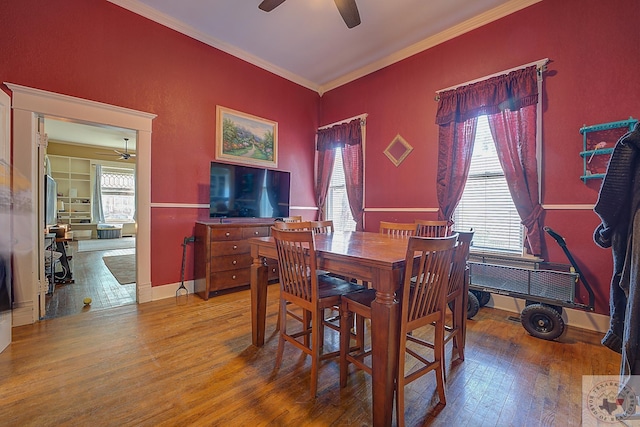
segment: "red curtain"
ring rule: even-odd
[[[475,117],[461,123],[451,122],[439,127],[438,171],[436,184],[438,201],[440,209],[438,215],[440,220],[452,221],[453,213],[461,198],[466,182],[469,171],[476,131],[477,118]]]
[[[513,199],[527,233],[527,245],[530,253],[539,255],[541,251],[542,229],[540,224],[542,209],[539,202],[536,151],[536,107],[538,99],[537,70],[535,65],[440,94],[436,123],[440,126],[439,133],[437,192],[441,218],[451,220],[453,212],[461,197],[466,181],[475,136],[476,118],[481,115],[488,115],[490,125],[502,167]]]
[[[356,230],[363,230],[363,165],[362,142],[362,127],[360,118],[349,122],[324,129],[318,131],[317,147],[318,153],[316,181],[316,200],[319,210],[319,218],[324,219],[324,209],[335,156],[335,148],[342,148],[347,195],[351,211],[356,223]]]
[[[536,105],[531,105],[516,111],[507,110],[487,117],[493,138],[496,143],[498,156],[513,200],[523,224],[526,228],[527,245],[530,252],[539,256],[541,249],[542,232],[540,219],[543,211],[539,202],[538,189],[538,178],[536,152]]]
[[[325,206],[333,168],[335,156],[335,150],[325,150],[321,151],[317,151],[316,178],[315,193],[316,201],[318,208],[318,220],[325,220]]]

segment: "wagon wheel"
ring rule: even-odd
[[[521,313],[521,322],[523,326],[532,336],[547,340],[553,340],[557,338],[563,333],[565,325],[563,320],[559,313],[553,307],[543,304],[535,303],[527,306]]]
[[[527,300],[525,300],[525,306],[529,306],[535,304],[541,304],[552,308],[562,316],[563,310],[562,306],[560,306],[549,304],[543,303],[539,303],[535,301]]]
[[[477,298],[473,292],[469,291],[468,292],[467,313],[467,319],[471,319],[472,318],[478,313],[480,306],[479,302]]]
[[[491,295],[489,292],[476,290],[472,290],[472,291],[478,300],[480,307],[484,307],[489,302]]]

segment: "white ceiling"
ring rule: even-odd
[[[321,94],[419,52],[533,4],[542,0],[356,0],[362,23],[351,29],[347,28],[332,0],[288,0],[269,13],[258,9],[261,0],[108,0],[113,3],[235,56]],[[45,128],[50,139],[122,149],[124,145],[123,137],[129,137],[129,150],[135,150],[135,133],[126,130],[82,125],[47,119]]]
[[[124,138],[128,138],[127,145],[128,151],[135,152],[136,146],[136,132],[132,130],[106,126],[100,126],[87,124],[83,124],[49,118],[45,118],[45,122],[44,129],[50,141],[65,142],[80,145],[89,145],[116,149],[123,152],[125,148],[125,143]]]

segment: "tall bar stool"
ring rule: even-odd
[[[379,233],[389,235],[395,237],[408,237],[414,235],[416,230],[416,224],[412,223],[399,223],[384,221],[380,221],[379,226]]]
[[[446,306],[446,293],[457,235],[447,237],[433,238],[411,236],[408,240],[408,246],[405,261],[404,280],[401,291],[400,335],[398,353],[398,373],[396,386],[397,424],[404,427],[404,386],[430,372],[435,371],[438,395],[441,403],[446,404],[444,373],[444,322]],[[364,347],[364,319],[371,319],[371,305],[375,297],[375,290],[367,290],[357,294],[343,295],[341,305],[340,383],[343,388],[347,383],[348,364],[350,363],[370,374],[372,369],[368,359],[371,354],[370,349]],[[433,343],[421,339],[412,333],[416,329],[433,324],[435,328],[435,338]],[[350,349],[351,335],[348,329],[354,314],[356,315],[356,351]],[[413,357],[417,362],[418,368],[405,372],[405,357]],[[433,349],[432,360],[419,349]],[[408,348],[407,341],[416,344],[415,348]]]
[[[314,233],[310,230],[291,231],[279,230],[272,226],[272,234],[275,240],[278,258],[280,281],[280,325],[278,346],[276,358],[276,369],[280,369],[286,341],[312,357],[310,393],[312,398],[317,394],[318,366],[321,359],[338,356],[339,352],[322,354],[322,329],[325,325],[323,318],[323,310],[340,304],[341,295],[361,291],[364,287],[327,275],[318,275],[316,271],[316,257]],[[310,323],[304,315],[298,327],[292,331],[287,322],[287,312],[290,306],[297,306],[310,315]]]
[[[453,339],[453,350],[456,351],[460,360],[464,360],[464,353],[466,333],[467,292],[469,291],[469,279],[467,263],[469,257],[470,245],[475,231],[457,231],[454,233],[458,235],[457,244],[454,250],[453,260],[447,288],[446,302],[452,313],[452,321],[450,325],[445,325],[445,344],[449,341]]]
[[[444,220],[415,220],[415,235],[425,237],[443,237],[448,236],[452,234],[452,226],[448,221]]]

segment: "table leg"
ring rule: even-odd
[[[376,299],[372,304],[371,332],[372,336],[372,390],[373,426],[390,426],[392,422],[395,382],[397,366],[399,334],[399,318],[400,306],[394,299],[393,294],[384,293],[377,291]]]
[[[250,280],[251,292],[251,311],[252,333],[252,344],[259,347],[264,345],[265,335],[266,309],[268,277],[268,272],[266,264],[262,257],[254,257],[253,263],[251,267],[251,276]]]

